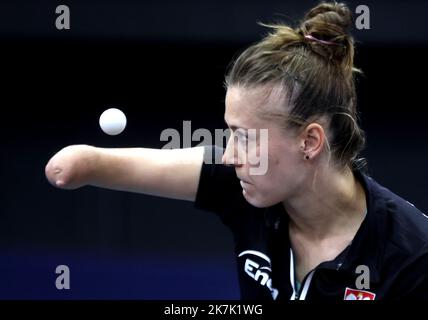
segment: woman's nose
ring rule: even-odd
[[[240,161],[239,154],[237,151],[235,140],[232,136],[228,141],[225,151],[222,157],[222,163],[225,165],[242,166],[242,161]]]

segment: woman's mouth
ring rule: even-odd
[[[240,180],[241,187],[244,189],[249,185],[251,184],[243,180]]]

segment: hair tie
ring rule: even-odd
[[[329,45],[341,45],[339,44],[331,41],[327,41],[316,38],[314,36],[310,35],[305,35],[304,38],[318,42],[322,44]]]

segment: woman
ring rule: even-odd
[[[212,151],[201,147],[175,150],[136,149],[104,149],[83,145],[67,147],[56,154],[46,166],[46,174],[50,182],[59,188],[72,189],[88,185],[194,201],[197,208],[215,212],[234,233],[242,299],[309,299],[314,300],[373,299],[428,299],[428,219],[412,205],[378,184],[362,172],[358,155],[364,146],[364,134],[357,122],[354,74],[360,71],[353,66],[354,51],[353,40],[347,30],[352,22],[351,12],[344,4],[321,3],[307,13],[300,26],[293,28],[283,25],[270,25],[273,32],[244,51],[233,63],[226,77],[226,103],[225,120],[233,132],[222,158],[223,165],[204,160]],[[253,174],[256,163],[241,159],[250,154],[267,152],[267,171],[263,174]],[[268,149],[264,147],[260,129],[268,129]],[[235,152],[243,140],[243,152]],[[250,129],[256,129],[257,135],[248,135]]]

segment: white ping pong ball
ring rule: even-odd
[[[127,120],[125,114],[120,110],[116,108],[111,108],[104,111],[101,115],[99,119],[99,124],[103,132],[109,135],[117,135],[121,133],[126,128]]]

